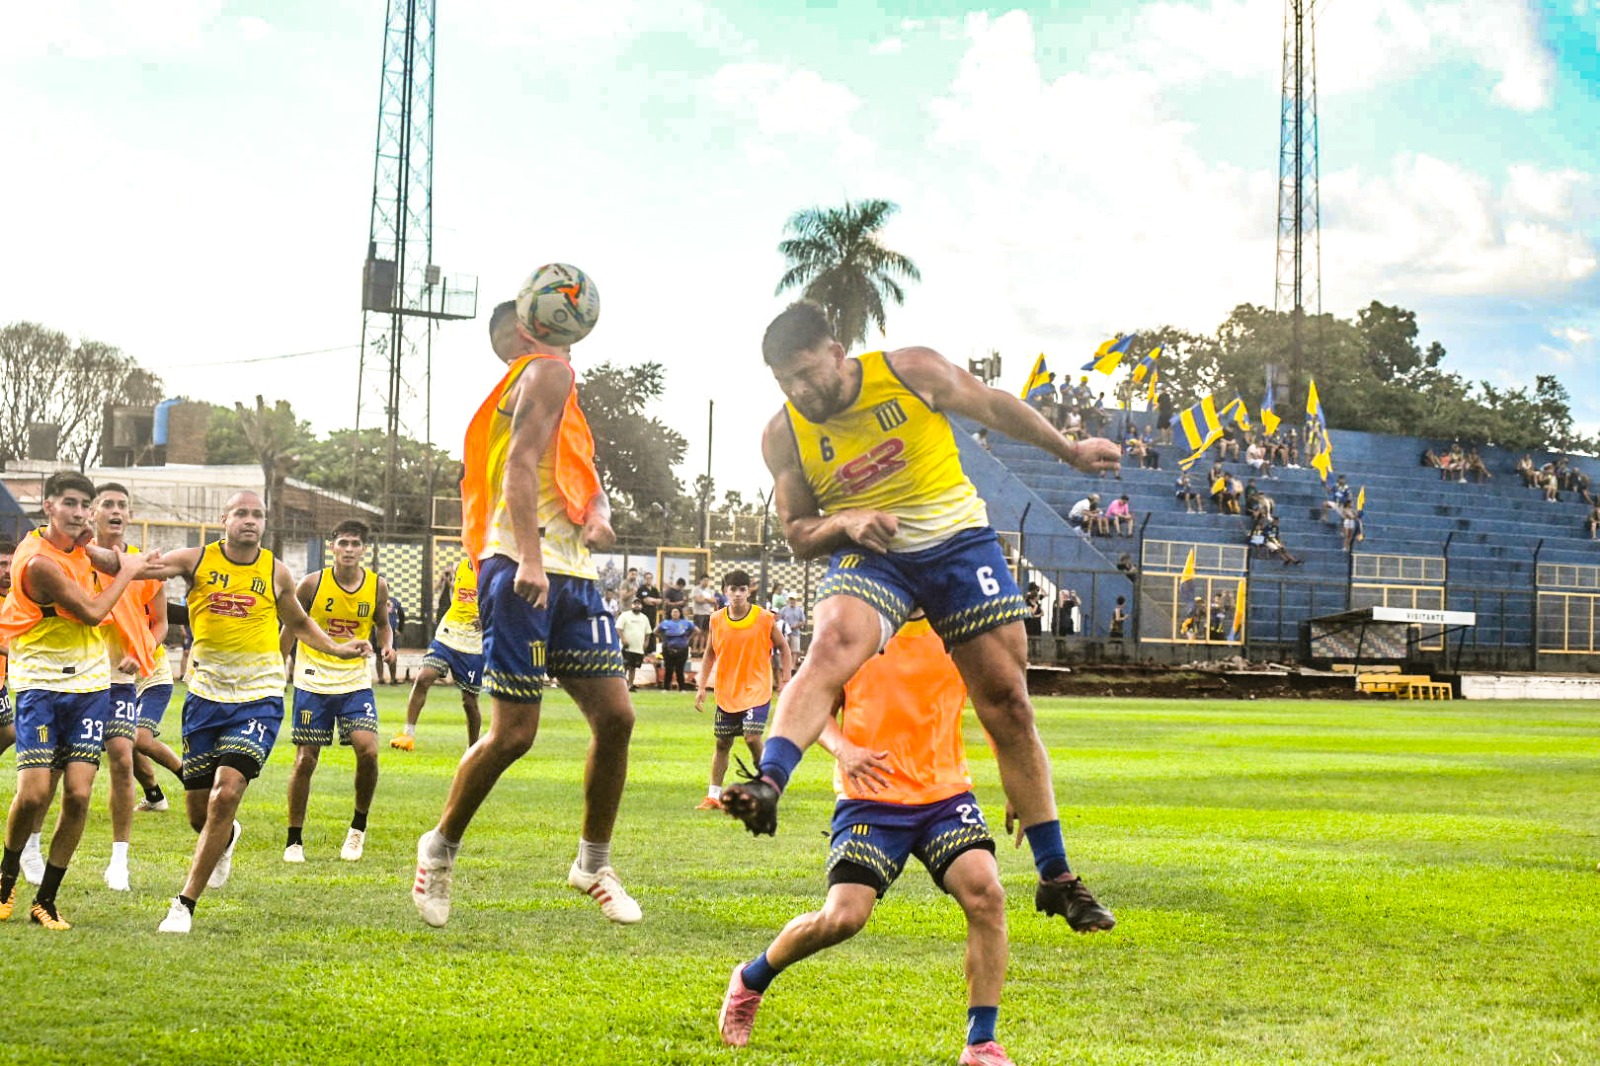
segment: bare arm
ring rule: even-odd
[[[887,357],[894,371],[937,410],[958,414],[1049,452],[1087,473],[1115,468],[1120,463],[1120,449],[1114,442],[1097,437],[1075,442],[1054,428],[1039,412],[1011,393],[987,386],[931,349],[916,347],[893,351]]]
[[[97,626],[106,618],[131,581],[140,576],[145,559],[142,555],[124,561],[110,585],[93,597],[56,563],[35,557],[18,576],[24,594],[38,605],[62,607],[75,619],[86,625]]]
[[[278,617],[286,633],[318,651],[331,656],[344,659],[364,658],[370,651],[370,645],[366,640],[336,643],[309,618],[298,597],[297,591],[287,567],[280,561],[274,561],[274,588],[276,596]]]
[[[582,533],[583,542],[592,551],[606,551],[616,544],[616,536],[611,524],[612,513],[609,499],[602,490],[594,495],[587,505]]]
[[[145,579],[165,580],[176,577],[192,578],[204,548],[196,547],[175,550],[150,557],[146,562],[146,568],[140,576]]]
[[[158,589],[155,595],[146,606],[146,614],[152,636],[157,645],[163,644],[167,635],[169,627],[167,619],[167,599],[164,587]]]
[[[857,745],[847,739],[834,716],[830,716],[826,721],[818,742],[837,761],[842,777],[853,785],[869,793],[875,793],[888,784],[887,751],[874,752],[870,749]]]
[[[514,582],[514,592],[536,606],[544,606],[548,591],[548,580],[543,571],[537,510],[540,487],[539,466],[541,458],[554,439],[572,382],[572,370],[567,364],[541,358],[530,365],[517,382],[512,410],[512,429],[501,491],[522,558]]]
[[[763,457],[774,480],[774,505],[793,553],[802,558],[813,558],[852,543],[879,553],[887,551],[891,539],[898,527],[898,518],[884,512],[865,510],[847,510],[824,515],[804,475],[786,414],[781,410],[767,425],[762,442]]]
[[[377,620],[374,626],[374,632],[377,653],[382,661],[392,665],[396,662],[393,630],[389,620],[388,604],[389,592],[386,580],[380,576],[377,580],[375,602],[375,609]]]
[[[295,598],[299,603],[303,612],[307,612],[313,605],[313,600],[320,573],[314,572],[304,576],[295,589]],[[287,625],[282,625],[280,632],[280,652],[287,663],[293,659],[296,636]],[[280,623],[283,617],[280,610]]]

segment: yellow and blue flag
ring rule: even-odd
[[[1247,613],[1246,602],[1247,584],[1246,579],[1241,577],[1238,582],[1234,615],[1231,629],[1228,637],[1229,641],[1236,641],[1241,639],[1245,628]]]
[[[1326,421],[1319,395],[1314,379],[1311,379],[1308,384],[1307,403],[1307,416],[1309,420],[1313,420],[1326,432]]]
[[[1225,421],[1231,418],[1240,429],[1248,432],[1253,428],[1248,418],[1247,408],[1242,398],[1237,398],[1230,402],[1220,413],[1221,420]]]
[[[1260,407],[1260,419],[1268,435],[1275,434],[1282,419],[1275,413],[1275,390],[1273,381],[1269,377]]]
[[[1212,396],[1208,393],[1200,402],[1180,413],[1173,421],[1174,425],[1181,429],[1192,453],[1186,459],[1180,460],[1180,468],[1188,470],[1223,433]]]
[[[1047,397],[1053,392],[1055,387],[1046,366],[1044,353],[1039,353],[1020,394],[1025,401],[1033,402]]]
[[[1105,374],[1111,373],[1120,363],[1124,355],[1128,353],[1135,339],[1133,335],[1119,335],[1104,342],[1096,349],[1095,357],[1080,368],[1085,371],[1091,370]]]
[[[1311,453],[1310,463],[1321,475],[1325,482],[1331,475],[1332,467],[1331,440],[1328,433],[1325,416],[1314,380],[1309,381],[1307,399],[1307,415],[1308,421],[1306,447]]]
[[[1148,403],[1152,409],[1156,407],[1158,402],[1157,395],[1157,384],[1159,377],[1159,371],[1152,368],[1149,374],[1146,394]]]
[[[1178,580],[1178,585],[1176,595],[1176,604],[1180,610],[1187,611],[1192,600],[1195,581],[1195,550],[1192,546],[1188,552],[1184,566]],[[1205,623],[1201,623],[1202,631]]]
[[[1366,497],[1364,484],[1358,491],[1355,507],[1356,515],[1359,519],[1364,513]]]
[[[1136,383],[1143,382],[1147,376],[1153,376],[1155,372],[1155,363],[1163,350],[1159,345],[1141,358],[1132,371],[1132,380]]]

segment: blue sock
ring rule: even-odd
[[[1039,875],[1045,881],[1070,872],[1065,850],[1059,819],[1026,827],[1025,831]]]
[[[969,1045],[994,1041],[999,1006],[975,1006],[968,1009],[967,1041]]]
[[[768,960],[766,952],[745,966],[741,974],[741,978],[748,991],[763,994],[781,971],[773,967]],[[991,1019],[990,1027],[992,1032],[993,1024]]]
[[[801,761],[803,751],[786,738],[775,736],[766,741],[759,767],[759,772],[771,778],[780,793],[785,789],[792,773]]]

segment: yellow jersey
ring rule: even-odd
[[[320,572],[309,617],[337,644],[370,639],[375,623],[378,578],[374,572],[363,568],[361,580],[356,590],[347,590],[340,585],[331,567]],[[343,659],[325,654],[297,640],[294,679],[295,688],[303,691],[326,694],[340,694],[371,688],[372,681],[367,658]]]
[[[136,695],[142,696],[149,688],[160,686],[172,686],[174,681],[169,658],[164,644],[157,644],[153,652],[154,668],[150,676],[137,678],[135,682]]]
[[[962,468],[954,428],[945,414],[933,408],[897,376],[883,352],[871,352],[856,358],[862,375],[857,396],[848,407],[821,424],[808,421],[791,403],[785,406],[806,480],[824,515],[851,509],[869,509],[894,514],[900,521],[889,546],[892,551],[911,551],[939,544],[962,530],[988,525],[986,506]]]
[[[477,573],[468,560],[463,559],[458,564],[453,578],[450,605],[436,628],[435,638],[447,647],[471,655],[482,655],[482,629],[477,600]]]
[[[23,539],[13,559],[14,580],[0,613],[0,619],[9,635],[8,683],[14,694],[33,689],[70,693],[92,692],[107,689],[111,683],[105,627],[85,625],[56,607],[37,604],[22,591],[25,569],[37,556],[52,561],[91,597],[100,593],[99,579],[81,548],[63,552],[36,530]]]
[[[570,517],[567,500],[560,487],[558,464],[564,446],[560,429],[539,458],[537,520],[540,532],[541,558],[544,571],[589,579],[599,577],[588,548],[583,541],[581,526]],[[495,414],[487,427],[487,464],[485,480],[491,508],[484,547],[478,556],[480,560],[499,554],[520,562],[522,558],[503,495],[505,467],[512,431],[511,412],[505,408],[505,397],[511,393],[523,373],[538,360],[530,360],[504,382]],[[577,408],[575,378],[567,403],[568,408]],[[564,409],[563,422],[572,416]],[[592,438],[588,446],[592,455]]]
[[[236,563],[225,555],[221,541],[206,545],[198,562],[187,598],[194,641],[188,687],[196,696],[219,703],[242,703],[282,695],[285,681],[283,657],[279,649],[279,630],[274,583],[274,556],[264,547],[252,563]]]

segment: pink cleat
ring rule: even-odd
[[[994,1040],[981,1043],[966,1045],[958,1061],[961,1066],[1016,1066],[1003,1047]]]
[[[755,1016],[762,999],[762,994],[749,991],[741,980],[744,963],[734,966],[719,1014],[719,1028],[724,1043],[738,1047],[747,1047]]]

